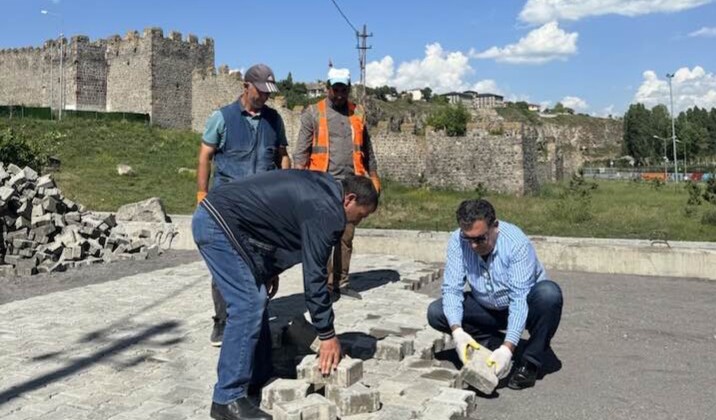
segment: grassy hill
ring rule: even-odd
[[[583,201],[571,192],[568,185],[548,185],[536,196],[520,197],[484,192],[461,192],[423,188],[409,188],[386,181],[380,209],[365,222],[365,227],[404,229],[449,230],[455,229],[454,211],[461,200],[484,194],[497,207],[499,218],[519,224],[528,234],[584,237],[647,238],[660,231],[670,240],[716,241],[716,206],[707,203],[687,209],[688,192],[681,184],[656,185],[649,183],[623,182],[601,182],[591,193],[590,201]],[[58,122],[26,119],[22,120],[0,120],[0,140],[12,137],[25,140],[43,154],[57,155],[62,164],[54,176],[65,195],[93,210],[114,211],[121,205],[155,196],[161,197],[169,213],[189,214],[194,210],[196,183],[193,174],[179,173],[180,168],[195,169],[200,135],[189,131],[157,129],[138,123],[107,122],[78,120]],[[118,176],[116,166],[121,163],[131,165],[137,174],[133,176]]]

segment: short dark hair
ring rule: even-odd
[[[474,223],[479,220],[484,220],[488,226],[492,226],[496,219],[496,215],[494,207],[487,200],[481,199],[469,199],[463,201],[459,206],[456,212],[456,216],[459,227],[464,230],[468,230],[471,229]]]
[[[343,179],[341,181],[343,187],[344,195],[347,195],[352,193],[356,195],[356,204],[363,206],[371,206],[377,208],[379,199],[378,193],[374,187],[372,182],[368,177],[348,175]]]

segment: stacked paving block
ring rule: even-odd
[[[0,163],[0,276],[23,276],[61,271],[77,267],[110,261],[130,259],[135,260],[156,257],[161,251],[147,230],[131,237],[113,230],[117,225],[114,215],[96,216],[86,211],[84,207],[63,196],[50,175],[39,176],[32,168]]]
[[[341,299],[334,303],[335,328],[345,356],[332,374],[324,377],[319,370],[317,353],[320,343],[306,313],[295,314],[288,306],[272,307],[272,339],[275,354],[296,358],[292,363],[297,379],[275,381],[265,388],[262,397],[262,407],[272,413],[275,419],[300,419],[392,420],[411,419],[450,420],[472,416],[476,410],[476,390],[486,394],[492,393],[498,383],[493,371],[485,362],[491,352],[483,348],[472,354],[472,361],[459,370],[450,362],[435,360],[435,354],[453,347],[450,336],[428,327],[425,313],[432,298],[414,291],[441,278],[442,269],[426,263],[414,262],[399,266],[400,275],[398,279],[362,292],[363,300]],[[293,352],[276,351],[290,347],[297,349]]]

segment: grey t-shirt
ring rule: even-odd
[[[348,175],[354,175],[353,152],[353,141],[352,128],[348,114],[347,106],[343,109],[335,109],[327,98],[327,107],[326,114],[329,134],[329,159],[328,172],[336,178],[341,179]],[[311,106],[304,111],[301,117],[301,125],[294,155],[294,162],[299,166],[303,166],[308,163],[312,145],[314,133],[318,131],[318,111],[316,106]],[[366,127],[364,127],[363,140],[364,166],[369,173],[377,170],[377,165],[370,137]]]

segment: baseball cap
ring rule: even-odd
[[[351,84],[350,83],[350,73],[348,69],[342,68],[333,68],[333,67],[329,69],[327,77],[329,84],[332,85],[340,83],[347,85]]]
[[[280,91],[275,83],[275,77],[271,68],[264,64],[256,64],[247,70],[244,76],[244,81],[252,83],[260,92],[269,93],[274,93]]]

